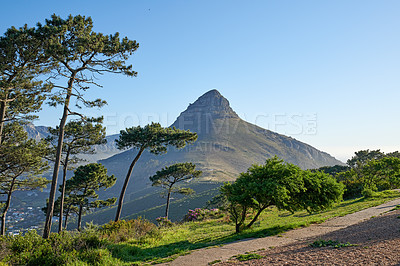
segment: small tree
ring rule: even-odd
[[[115,175],[107,176],[107,169],[102,164],[96,163],[93,163],[81,166],[76,169],[73,177],[66,182],[66,194],[71,202],[71,205],[78,207],[78,224],[77,229],[80,230],[82,216],[87,210],[109,206],[116,202],[116,198],[110,198],[106,200],[98,200],[98,194],[94,192],[102,188],[106,189],[114,185],[116,181]]]
[[[59,214],[59,232],[62,231],[63,208],[67,170],[69,170],[77,163],[84,160],[75,155],[80,154],[93,154],[94,150],[93,146],[106,143],[105,136],[105,129],[101,124],[104,118],[100,117],[99,118],[95,118],[83,120],[77,120],[68,122],[65,127],[64,138],[61,163],[63,168],[63,176],[62,183],[60,187],[61,197],[60,195],[59,201],[60,207],[58,208]],[[52,144],[52,150],[50,160],[55,161],[55,151],[57,148],[59,127],[55,128],[49,128],[50,135],[46,138],[48,142]]]
[[[91,17],[77,16],[70,16],[64,20],[54,14],[44,25],[39,23],[36,31],[38,38],[42,40],[47,54],[55,65],[52,78],[52,85],[57,91],[52,94],[50,103],[54,106],[59,105],[63,106],[63,112],[60,120],[58,141],[56,153],[51,188],[49,198],[49,206],[44,229],[43,237],[48,238],[50,231],[57,185],[58,174],[63,146],[65,127],[66,122],[69,115],[83,115],[79,113],[71,110],[71,100],[76,99],[76,107],[100,107],[107,103],[101,99],[89,100],[85,99],[84,93],[92,85],[99,86],[95,81],[96,77],[93,75],[100,75],[104,73],[114,73],[123,74],[129,76],[136,76],[137,72],[133,71],[131,65],[126,65],[126,61],[131,54],[139,47],[136,41],[132,41],[127,38],[120,39],[118,33],[111,35],[105,35],[93,31],[93,25]]]
[[[156,172],[156,175],[149,178],[152,182],[152,186],[158,186],[163,188],[167,190],[167,200],[166,204],[165,217],[168,218],[169,206],[170,201],[170,197],[172,193],[177,193],[187,195],[193,193],[193,189],[178,187],[174,187],[176,183],[178,183],[196,178],[197,178],[201,175],[202,171],[195,170],[195,164],[188,162],[184,163],[178,163],[164,168]]]
[[[63,229],[66,230],[67,228],[68,221],[69,217],[73,215],[78,216],[79,212],[79,208],[73,204],[75,204],[76,203],[72,201],[72,199],[68,197],[64,197],[63,206],[63,216],[66,218],[62,220],[64,224]],[[54,205],[54,217],[60,217],[60,215],[61,197],[58,197]],[[46,202],[46,206],[42,208],[42,210],[46,216],[48,205],[48,199]],[[61,192],[61,185],[59,191]]]
[[[343,192],[343,185],[337,183],[334,178],[327,174],[319,172],[313,173],[309,171],[303,171],[299,167],[292,164],[286,163],[276,157],[267,160],[265,165],[254,165],[245,173],[240,174],[239,178],[233,183],[226,183],[221,189],[222,193],[226,196],[230,204],[229,209],[232,219],[236,225],[236,232],[238,233],[244,228],[250,228],[258,218],[261,213],[269,206],[275,206],[279,209],[287,210],[292,212],[303,209],[310,211],[316,211],[326,208],[341,199]],[[249,223],[245,225],[246,218],[249,210],[255,211],[255,215]]]
[[[166,153],[168,145],[179,149],[185,147],[186,143],[191,143],[197,140],[197,134],[191,132],[174,128],[164,128],[158,123],[153,123],[142,128],[140,126],[129,128],[120,131],[119,139],[116,142],[119,149],[134,148],[139,149],[136,156],[131,163],[122,188],[118,202],[118,205],[115,220],[117,222],[120,218],[123,201],[127,186],[133,170],[133,168],[145,149],[156,155]]]
[[[37,176],[41,174],[48,169],[47,163],[42,159],[47,153],[47,144],[43,142],[37,142],[32,139],[28,139],[28,137],[22,126],[16,122],[5,125],[3,133],[4,136],[3,143],[0,147],[0,194],[3,194],[6,198],[1,209],[1,235],[5,235],[5,227],[6,215],[10,205],[13,192],[19,190],[31,190],[44,188],[50,182],[45,178]]]

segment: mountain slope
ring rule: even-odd
[[[255,163],[263,163],[266,159],[276,155],[288,162],[296,164],[305,169],[338,164],[343,164],[331,156],[295,139],[264,129],[240,119],[230,106],[228,101],[216,90],[211,90],[203,95],[186,109],[176,120],[172,125],[177,128],[188,130],[198,133],[198,140],[192,145],[188,146],[181,150],[169,149],[167,154],[158,156],[145,152],[140,159],[134,169],[131,182],[127,194],[148,188],[150,184],[149,177],[162,167],[178,162],[190,161],[196,164],[198,168],[203,171],[202,180],[221,181],[234,180],[240,172],[246,171],[248,167]],[[117,184],[108,193],[113,194],[120,189],[130,163],[136,154],[136,150],[128,150],[100,162],[106,166],[110,173],[115,174],[118,179]]]

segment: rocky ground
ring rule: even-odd
[[[270,246],[256,253],[264,257],[263,258],[244,261],[240,261],[233,258],[226,262],[215,264],[219,266],[226,265],[400,265],[400,210],[395,210],[364,221],[348,227],[319,236],[316,238],[310,238],[288,245],[277,247]],[[317,240],[323,240],[327,241],[332,240],[347,243],[354,244],[354,246],[336,248],[332,247],[311,247],[309,244]]]

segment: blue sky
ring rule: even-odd
[[[102,97],[110,104],[101,110],[88,110],[91,115],[104,115],[108,133],[113,134],[126,127],[157,121],[167,126],[173,123],[176,117],[201,95],[211,89],[216,88],[229,100],[233,109],[245,120],[303,141],[344,161],[361,149],[380,149],[387,152],[400,149],[400,107],[398,103],[400,96],[400,1],[318,1],[296,0],[256,1],[212,0],[192,1],[105,1],[6,1],[0,10],[0,31],[4,33],[8,27],[26,24],[33,26],[54,13],[63,17],[79,14],[92,17],[95,31],[110,34],[117,32],[139,42],[140,47],[130,60],[139,76],[135,78],[128,78],[115,75],[100,76],[99,82],[104,87],[91,89],[87,97]],[[45,106],[37,125],[57,125],[61,114],[61,109],[55,110]]]

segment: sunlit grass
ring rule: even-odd
[[[400,197],[400,193],[395,191],[385,191],[377,194],[375,197],[366,199],[362,198],[344,201],[338,204],[329,210],[322,212],[313,214],[309,214],[305,211],[293,213],[285,211],[279,211],[275,208],[271,208],[264,212],[253,227],[239,234],[235,234],[235,229],[233,223],[227,223],[225,218],[221,218],[216,220],[197,222],[189,222],[175,225],[169,228],[162,228],[159,237],[147,237],[144,239],[132,241],[110,246],[113,251],[113,255],[117,257],[128,264],[150,262],[157,263],[169,261],[180,255],[185,254],[195,249],[220,245],[241,239],[253,237],[261,237],[279,234],[288,230],[297,228],[315,223],[321,223],[329,218],[346,215],[360,210],[378,205],[396,198]],[[132,254],[128,256],[125,254]]]

